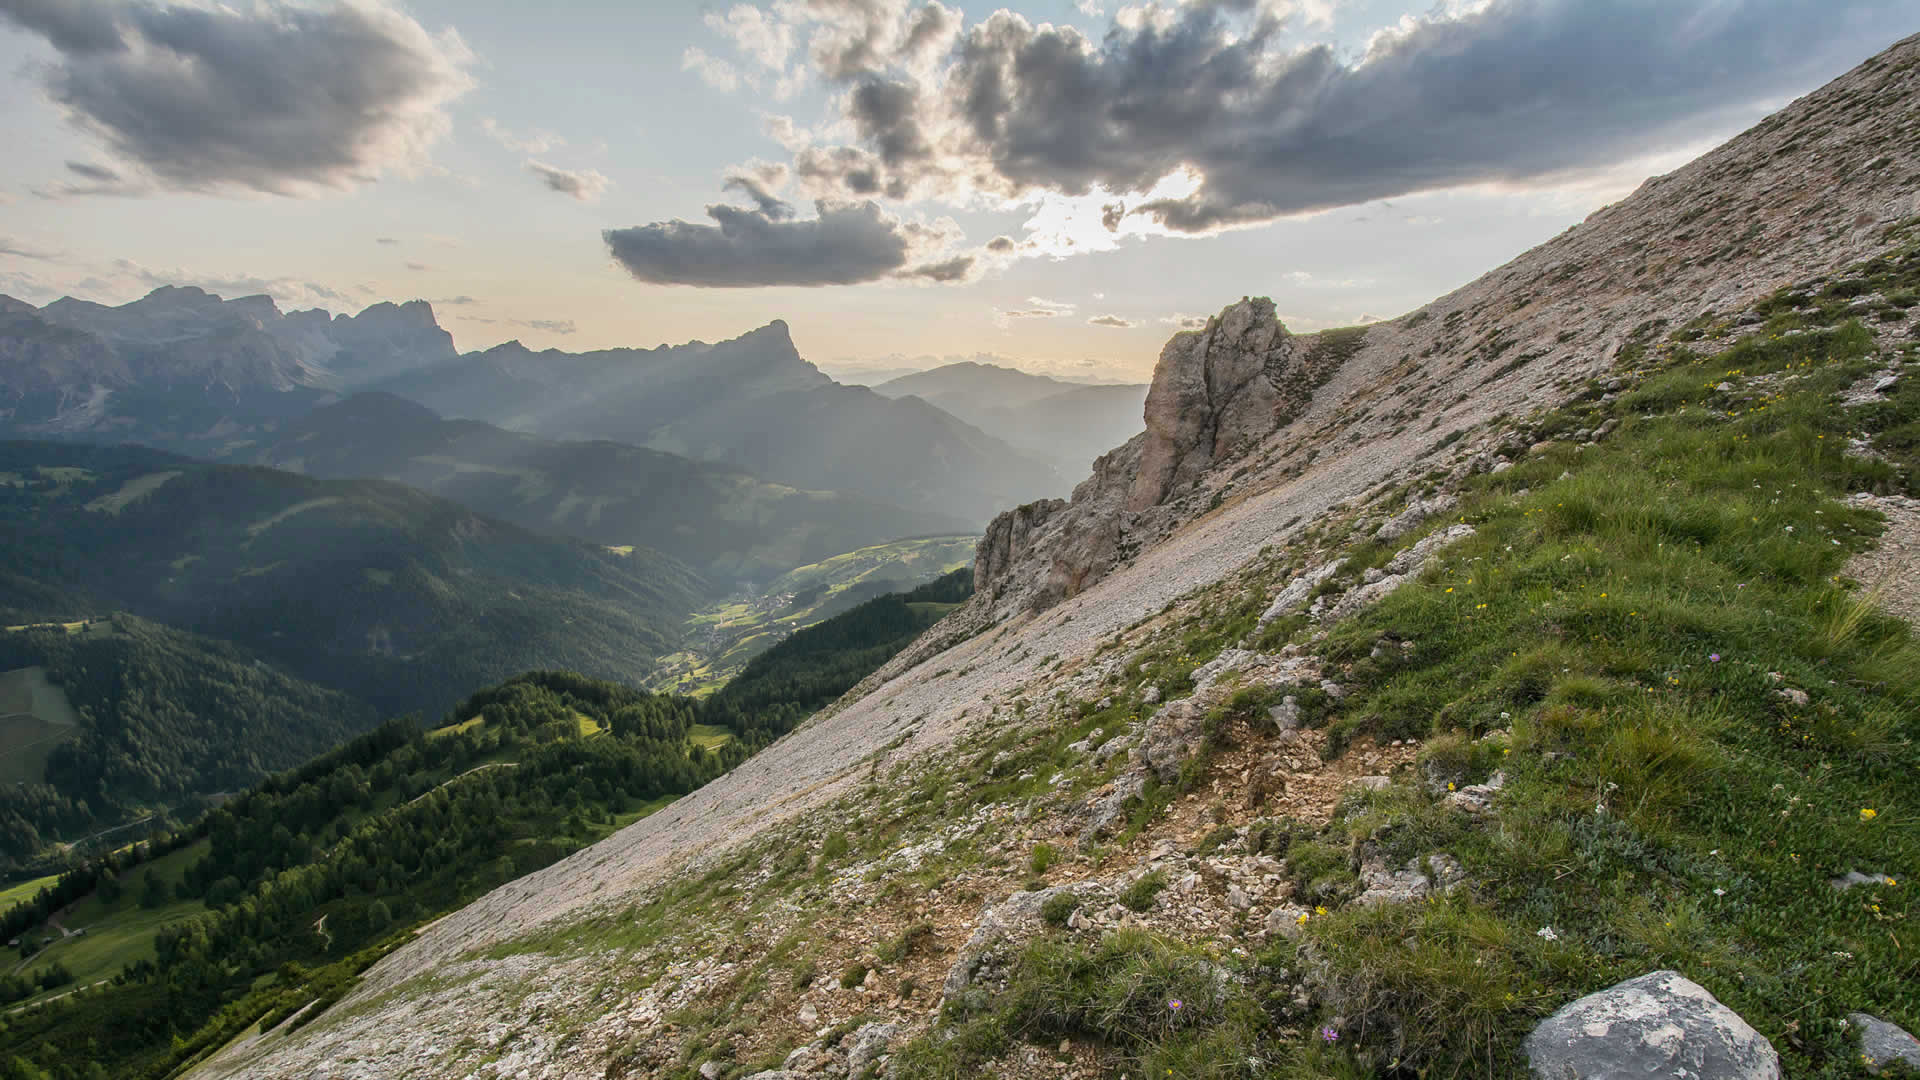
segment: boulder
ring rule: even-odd
[[[1902,1028],[1868,1014],[1855,1012],[1848,1015],[1848,1025],[1859,1032],[1862,1056],[1867,1067],[1876,1069],[1899,1062],[1920,1070],[1920,1040]]]
[[[1099,882],[1086,881],[1050,887],[1042,890],[1017,892],[983,911],[974,932],[958,952],[943,986],[943,999],[950,999],[968,988],[978,974],[1002,949],[1019,944],[1044,928],[1041,911],[1048,900],[1059,895],[1070,895],[1087,902],[1110,895],[1110,890]]]
[[[1086,822],[1078,836],[1078,843],[1084,847],[1096,842],[1120,822],[1125,820],[1132,805],[1144,794],[1145,776],[1137,772],[1115,779],[1112,791],[1091,803],[1085,815]]]
[[[1259,620],[1259,626],[1264,627],[1277,619],[1290,613],[1304,604],[1314,589],[1337,572],[1345,563],[1345,559],[1335,559],[1295,578],[1279,591]]]
[[[1778,1055],[1766,1039],[1702,987],[1674,971],[1662,970],[1639,976],[1570,1003],[1539,1024],[1523,1043],[1532,1076],[1539,1080],[1623,1080],[1640,1077],[1685,1080],[1777,1080],[1781,1075]]]
[[[1374,534],[1374,539],[1384,542],[1391,542],[1402,537],[1433,516],[1449,512],[1459,504],[1455,496],[1443,495],[1430,500],[1416,499],[1400,512],[1379,527]]]
[[[877,1022],[865,1023],[849,1037],[846,1043],[848,1076],[857,1080],[869,1066],[886,1053],[890,1042],[899,1029],[897,1024]]]
[[[1140,746],[1142,758],[1162,783],[1171,783],[1177,780],[1184,765],[1198,751],[1205,737],[1206,710],[1190,697],[1163,705],[1146,723]]]

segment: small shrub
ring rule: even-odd
[[[1040,913],[1044,921],[1050,925],[1057,927],[1065,926],[1075,910],[1079,907],[1081,902],[1078,896],[1070,892],[1060,892],[1049,897],[1043,902]]]
[[[1158,895],[1169,883],[1165,870],[1155,870],[1137,879],[1122,892],[1120,898],[1122,904],[1135,912],[1145,912],[1152,907]]]
[[[1042,842],[1034,845],[1030,855],[1029,866],[1030,873],[1036,877],[1044,874],[1057,857],[1057,850],[1049,843]]]
[[[856,962],[843,969],[839,979],[839,984],[842,988],[851,990],[863,984],[870,970],[865,964]]]
[[[909,957],[934,936],[934,928],[930,922],[922,920],[914,923],[903,929],[900,934],[881,945],[875,953],[882,964],[891,966]]]

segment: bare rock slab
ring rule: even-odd
[[[1659,1077],[1674,1080],[1780,1080],[1779,1057],[1767,1040],[1702,987],[1674,971],[1662,969],[1575,1000],[1541,1023],[1524,1041],[1532,1076],[1538,1080],[1623,1080]]]

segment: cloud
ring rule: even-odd
[[[809,33],[807,55],[820,77],[843,88],[817,136],[789,124],[795,174],[814,197],[930,199],[961,207],[987,200],[1089,199],[1092,227],[1111,234],[1198,234],[1415,192],[1480,183],[1542,185],[1698,140],[1703,131],[1748,121],[1761,106],[1832,75],[1911,28],[1904,0],[1843,0],[1817,5],[1791,0],[1487,0],[1444,4],[1376,33],[1356,57],[1324,45],[1298,46],[1291,24],[1325,25],[1333,8],[1323,0],[1199,0],[1172,6],[1125,7],[1097,40],[1068,25],[1034,23],[1003,9],[959,31],[949,45],[907,56],[901,51],[918,25],[952,19],[947,8],[901,0],[783,0],[771,8]],[[1053,255],[1103,248],[1076,230],[1021,252]]]
[[[1156,321],[1163,325],[1173,326],[1182,330],[1203,330],[1209,320],[1208,316],[1183,313],[1175,313],[1170,315],[1161,317]]]
[[[434,268],[427,264],[411,261],[407,261],[405,265],[407,269],[419,272],[430,271]]]
[[[741,78],[738,69],[725,59],[715,57],[696,46],[689,46],[683,51],[681,69],[693,71],[713,89],[729,92],[739,89]]]
[[[13,257],[47,261],[52,259],[52,255],[21,244],[12,238],[4,235],[0,235],[0,257]]]
[[[399,243],[398,239],[391,237],[377,237],[375,240],[376,244],[387,246],[397,245]]]
[[[918,278],[940,283],[949,283],[968,280],[971,276],[976,264],[976,259],[971,256],[956,256],[950,258],[916,267],[903,271],[901,276],[909,278]]]
[[[533,320],[508,320],[511,324],[542,331],[562,335],[569,335],[577,332],[577,325],[571,320],[554,320],[537,319]]]
[[[437,299],[430,302],[436,305],[451,306],[462,306],[471,305],[478,302],[473,297],[463,294],[452,297]]]
[[[536,131],[524,136],[517,135],[500,124],[492,116],[482,116],[478,122],[483,132],[507,149],[521,154],[542,154],[566,145],[567,141],[563,136],[542,130]]]
[[[749,4],[737,4],[724,15],[710,12],[704,19],[706,25],[730,40],[736,47],[764,68],[774,71],[784,71],[794,46],[794,26]]]
[[[435,35],[385,0],[343,0],[317,5],[271,0],[232,6],[144,3],[108,4],[97,0],[0,0],[0,19],[45,38],[59,55],[36,72],[43,88],[73,125],[94,137],[153,188],[204,191],[235,189],[289,195],[353,188],[391,170],[409,173],[425,164],[428,149],[448,128],[444,107],[470,87],[471,54],[452,30]],[[133,193],[67,187],[54,194]]]
[[[679,220],[605,231],[603,237],[615,259],[637,279],[648,283],[724,287],[848,285],[897,277],[943,280],[951,268],[918,264],[951,246],[957,232],[948,224],[925,225],[899,220],[869,200],[855,203],[817,202],[815,218],[795,221],[788,214],[717,204],[706,207],[712,225]]]
[[[538,175],[550,190],[568,195],[580,201],[589,202],[597,200],[611,184],[610,180],[596,170],[585,170],[575,171],[563,169],[530,159],[526,163],[530,171]]]
[[[1136,325],[1130,321],[1115,315],[1105,314],[1087,319],[1088,325],[1102,327],[1124,329],[1132,328]]]
[[[762,215],[774,220],[783,220],[794,216],[794,208],[774,193],[786,184],[789,171],[784,164],[757,163],[728,172],[722,190],[738,190],[754,202]]]
[[[94,164],[68,160],[65,164],[69,171],[86,179],[104,183],[115,183],[122,180],[120,174],[109,168]]]

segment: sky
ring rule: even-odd
[[[67,295],[118,304],[170,283],[348,313],[380,300],[427,299],[463,351],[509,341],[572,350],[724,339],[784,318],[803,356],[840,375],[974,357],[1067,377],[1145,380],[1166,338],[1246,295],[1269,295],[1296,332],[1395,316],[1448,292],[1680,165],[1920,27],[1911,0],[1237,0],[1021,2],[997,10],[924,0],[772,0],[756,3],[602,0],[0,0],[0,292],[39,304]]]

